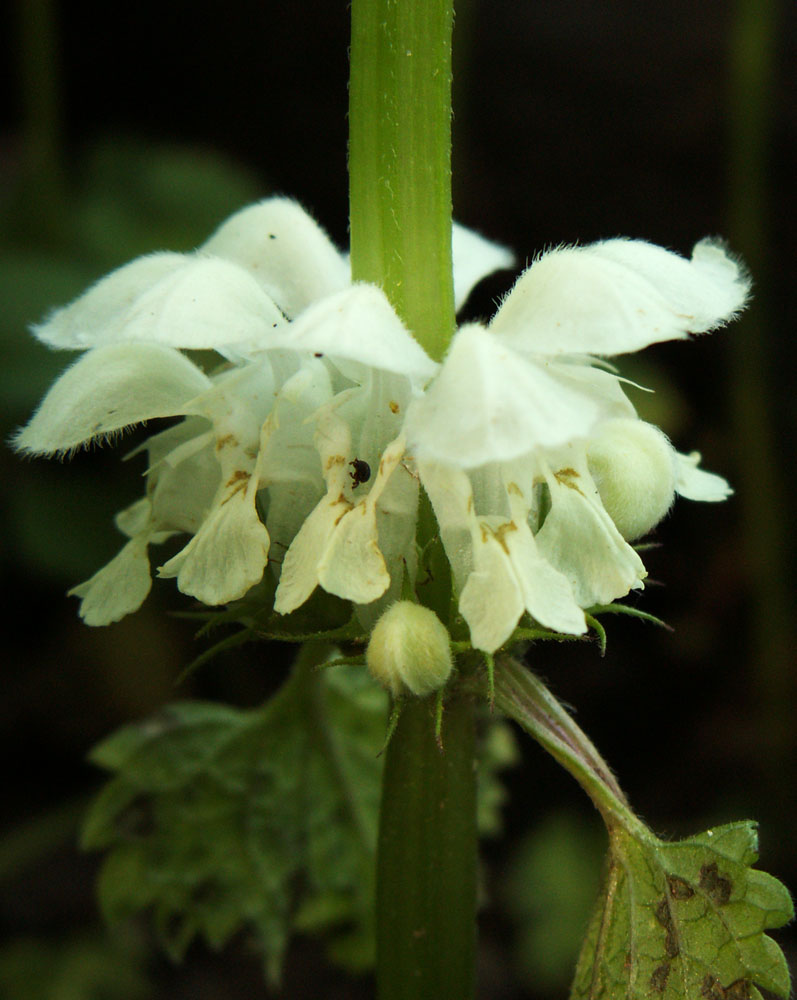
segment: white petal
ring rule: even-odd
[[[602,506],[596,489],[586,469],[584,461],[571,452],[568,463],[546,477],[551,496],[551,507],[536,538],[539,551],[570,582],[576,602],[583,608],[609,603],[641,585],[647,571],[635,550],[626,543]]]
[[[351,438],[349,426],[335,414],[334,400],[319,413],[316,424],[315,441],[321,460],[321,467],[327,487],[327,492],[304,522],[285,553],[274,603],[275,611],[280,614],[288,614],[307,600],[318,583],[318,568],[337,524],[352,507],[347,463],[351,447]]]
[[[254,501],[255,492],[249,483],[246,489],[242,489],[214,508],[186,547],[159,569],[159,577],[177,577],[177,585],[181,592],[191,595],[207,605],[225,604],[243,597],[251,587],[260,581],[267,561],[270,543],[267,530],[258,517]]]
[[[617,239],[578,248],[562,248],[543,255],[524,272],[496,314],[490,328],[518,350],[548,355],[580,353],[611,355],[637,350],[655,342],[684,338],[689,333],[705,332],[730,320],[743,306],[750,286],[739,265],[719,246],[705,240],[696,245],[691,261],[646,242]]]
[[[539,552],[530,529],[525,521],[512,521],[515,530],[505,532],[502,539],[516,576],[522,598],[526,609],[538,623],[546,627],[567,634],[583,634],[586,630],[586,623],[583,612],[575,601],[572,589],[564,575],[548,563]]]
[[[377,505],[387,485],[404,454],[404,439],[400,438],[387,446],[381,459],[378,473],[367,496],[341,518],[318,565],[318,580],[325,590],[359,604],[366,604],[379,598],[390,587],[391,577],[379,546],[377,526]]]
[[[309,306],[283,333],[283,344],[295,350],[358,362],[367,366],[404,375],[421,383],[432,377],[437,367],[402,324],[382,290],[375,285],[358,284]]]
[[[287,198],[274,197],[245,208],[229,218],[201,248],[202,252],[225,258],[238,264],[251,274],[288,317],[292,318],[316,300],[340,290],[348,284],[350,277],[349,265],[322,229],[298,203]]]
[[[88,626],[104,626],[116,621],[139,608],[149,593],[151,586],[150,568],[147,553],[148,536],[143,533],[131,539],[110,562],[87,581],[72,589],[70,595],[81,597],[80,615]]]
[[[156,253],[141,257],[119,268],[98,281],[72,303],[53,312],[46,321],[32,328],[32,332],[43,342],[54,348],[84,349],[101,343],[106,330],[114,327],[119,316],[131,308],[141,293],[181,268],[185,261],[185,255],[177,253]]]
[[[154,418],[178,415],[186,412],[186,404],[211,383],[197,366],[175,350],[155,344],[116,344],[96,348],[84,355],[57,380],[26,427],[19,432],[15,440],[16,448],[26,452],[45,455],[67,452],[97,437],[112,434],[128,426]]]
[[[524,603],[518,583],[504,551],[495,539],[488,532],[483,543],[475,548],[476,567],[469,577],[460,597],[459,609],[469,626],[473,646],[491,653],[503,644],[512,633],[524,611]]]
[[[733,490],[724,478],[718,475],[698,468],[701,457],[699,452],[693,452],[688,455],[676,453],[677,476],[676,481],[676,492],[687,499],[699,501],[716,502],[723,501],[733,494]]]
[[[599,393],[584,391],[583,385],[573,383],[562,366],[549,366],[526,359],[509,348],[490,332],[477,325],[463,326],[455,337],[440,373],[423,398],[411,404],[407,420],[407,433],[410,444],[418,456],[471,468],[490,462],[508,461],[541,447],[555,447],[573,439],[587,435],[609,405]]]
[[[345,514],[335,529],[330,542],[318,567],[318,581],[326,591],[357,603],[366,604],[380,597],[390,585],[390,577],[378,543],[375,506],[361,502]]]
[[[351,507],[350,503],[341,497],[332,498],[327,494],[310,514],[294,538],[284,558],[274,602],[274,609],[279,614],[287,614],[302,605],[310,596],[318,583],[318,558],[325,550],[336,524]]]
[[[515,261],[514,254],[508,249],[483,237],[474,231],[454,222],[452,230],[452,247],[455,307],[458,311],[463,305],[474,286],[482,279],[495,271],[512,267]]]
[[[472,539],[473,494],[469,477],[459,468],[428,460],[419,459],[417,464],[422,484],[431,502],[454,580],[455,590],[461,591],[473,568]]]
[[[228,345],[268,346],[272,330],[286,323],[285,317],[252,276],[242,268],[226,260],[176,254],[158,254],[136,260],[107,276],[73,303],[57,312],[44,324],[33,331],[38,337],[51,345],[83,348],[121,342],[153,342],[187,349],[221,349]]]

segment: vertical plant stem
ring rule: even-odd
[[[455,327],[451,251],[451,51],[453,0],[352,0],[349,170],[352,278],[381,285],[404,323],[431,356],[441,360]],[[475,962],[476,848],[473,706],[470,699],[454,695],[446,705],[442,735],[445,748],[442,752],[434,737],[434,699],[408,700],[388,749],[383,780],[377,867],[377,993],[380,1000],[432,997],[442,1000],[465,1000],[473,995]]]
[[[352,278],[381,285],[406,325],[433,358],[441,359],[455,327],[451,251],[451,44],[453,20],[453,0],[352,0],[349,163]]]
[[[447,702],[443,724],[444,752],[436,745],[434,735],[434,698],[410,701],[405,708],[386,754],[377,863],[377,993],[379,1000],[416,1000],[427,997],[439,1000],[466,1000],[474,994],[476,856],[473,702],[461,696]]]

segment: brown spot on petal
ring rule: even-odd
[[[225,485],[229,487],[241,482],[250,478],[250,474],[243,470],[236,470],[232,475]]]
[[[330,469],[336,465],[342,465],[346,464],[346,457],[342,455],[333,455],[328,458],[326,464],[326,470]]]
[[[513,520],[502,524],[494,531],[494,535],[497,541],[508,555],[509,553],[508,547],[505,541],[506,534],[510,532],[517,531],[517,526]]]
[[[399,403],[393,400],[388,403],[390,409],[393,414],[397,414],[400,409]]]
[[[238,444],[236,437],[231,432],[217,439],[215,447],[217,451],[219,451],[228,446],[234,446]]]

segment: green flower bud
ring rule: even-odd
[[[378,620],[372,632],[366,652],[366,663],[373,677],[396,697],[406,688],[415,695],[424,696],[442,688],[449,676],[453,667],[449,634],[434,612],[427,608],[409,601],[400,601],[390,606]]]
[[[636,419],[619,418],[607,421],[601,425],[595,437],[589,441],[587,456],[589,470],[594,480],[604,507],[622,536],[629,541],[639,538],[649,531],[665,516],[673,501],[675,490],[675,453],[667,438],[657,427]]]

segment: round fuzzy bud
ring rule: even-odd
[[[619,418],[607,421],[599,427],[597,434],[589,442],[587,450],[588,467],[596,485],[604,507],[622,536],[629,541],[639,538],[648,532],[665,516],[673,501],[675,490],[675,454],[667,438],[657,427],[639,420]]]
[[[366,663],[373,677],[396,697],[406,688],[415,695],[425,696],[439,689],[444,685],[452,670],[452,659],[449,634],[434,612],[427,608],[409,601],[400,601],[390,606],[378,620],[372,632],[366,652]]]

